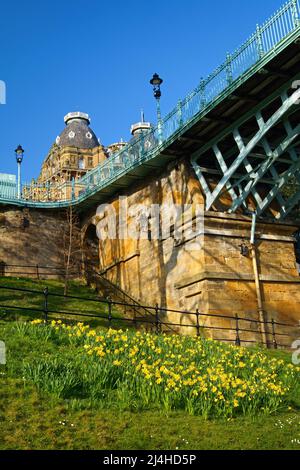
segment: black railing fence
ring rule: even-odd
[[[149,318],[153,320],[153,312],[149,311],[145,308],[135,299],[123,290],[117,285],[111,282],[96,269],[97,264],[85,261],[84,263],[78,263],[77,268],[73,268],[67,272],[67,276],[69,280],[73,279],[84,278],[87,282],[87,286],[95,285],[97,291],[103,292],[106,299],[110,297],[115,297],[114,304],[122,306],[123,315],[131,315],[135,318]],[[66,276],[66,270],[63,266],[48,266],[36,264],[36,265],[25,265],[8,264],[4,262],[0,262],[0,276],[15,277],[28,277],[40,280],[45,280],[51,278],[64,280]],[[170,325],[165,328],[172,332]],[[68,297],[64,295],[64,300]]]
[[[107,293],[106,297],[111,296],[118,303],[122,306],[123,313],[125,316],[129,313],[135,317],[133,318],[140,317],[151,319],[155,319],[155,322],[157,322],[157,317],[156,310],[154,313],[154,306],[150,310],[144,306],[138,301],[122,289],[119,285],[115,284],[107,278],[96,269],[96,266],[91,263],[87,264],[86,262],[84,270],[86,279],[87,278],[98,287],[100,291]],[[165,324],[164,328],[170,332],[174,332],[172,326]]]
[[[29,276],[33,278],[40,279],[45,279],[49,277],[55,277],[64,278],[66,273],[66,269],[62,266],[50,266],[38,264],[32,265],[25,264],[23,265],[9,264],[0,261],[0,276]],[[68,275],[71,277],[78,277],[80,274],[79,268],[75,270],[74,268],[69,271]]]
[[[13,287],[6,285],[0,285],[0,317],[23,314],[42,319],[46,322],[56,319],[60,319],[67,322],[74,321],[101,320],[102,324],[112,327],[123,325],[144,328],[157,334],[165,333],[170,334],[192,334],[202,337],[209,337],[215,340],[232,343],[238,346],[249,344],[260,344],[267,347],[280,348],[291,348],[292,342],[300,336],[300,329],[299,324],[290,324],[276,321],[273,319],[263,322],[253,318],[242,317],[237,314],[232,316],[216,313],[202,313],[197,310],[195,312],[169,309],[163,307],[158,304],[154,306],[140,305],[140,315],[136,304],[114,301],[110,298],[93,298],[59,294],[52,292],[47,286],[42,290],[35,290]],[[76,309],[67,310],[56,306],[64,305],[67,301],[76,301]],[[29,302],[35,297],[35,306],[25,306],[27,298]],[[263,342],[262,328],[266,331],[267,345]],[[10,297],[3,293],[11,292],[13,301],[11,304]],[[132,316],[123,315],[130,310],[133,312]],[[55,304],[51,306],[50,299],[55,299]],[[91,305],[91,310],[86,310],[86,305]],[[22,295],[18,302],[17,292]],[[81,303],[85,307],[81,309]]]

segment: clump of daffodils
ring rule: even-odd
[[[282,360],[268,357],[264,352],[230,346],[200,338],[150,334],[145,332],[133,332],[111,329],[98,331],[80,323],[74,326],[66,326],[60,321],[52,321],[49,327],[55,330],[57,334],[66,336],[72,345],[78,345],[78,353],[92,361],[100,362],[105,370],[109,370],[118,386],[126,384],[129,393],[140,398],[145,406],[153,404],[168,409],[185,409],[190,413],[205,416],[219,416],[230,417],[237,414],[255,414],[262,411],[266,413],[274,411],[283,406],[287,401],[289,393],[300,379],[300,368],[292,365],[288,365]],[[36,326],[37,321],[31,323]]]

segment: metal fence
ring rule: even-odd
[[[8,264],[0,260],[0,276],[8,276],[12,277],[25,276],[31,277],[37,279],[44,279],[49,277],[60,278],[65,278],[65,268],[61,266],[62,267],[57,267],[37,264],[33,265],[26,264],[22,265],[12,264]],[[72,270],[69,274],[71,276],[78,276],[80,272]]]
[[[201,116],[220,99],[233,91],[242,81],[254,66],[263,65],[265,58],[270,59],[278,53],[284,41],[300,32],[300,10],[298,0],[290,0],[285,4],[265,23],[261,26],[257,26],[255,33],[240,47],[232,54],[227,54],[226,61],[204,80],[186,97],[156,126],[136,140],[131,142],[96,168],[90,171],[75,183],[81,189],[76,197],[74,187],[72,191],[72,196],[67,197],[68,191],[61,187],[61,193],[66,195],[59,201],[55,199],[47,201],[49,190],[46,186],[42,188],[48,195],[44,202],[34,201],[30,204],[30,199],[14,201],[19,204],[27,204],[40,207],[61,207],[72,203],[77,204],[83,201],[129,172],[160,153],[165,146],[197,118]],[[41,189],[37,186],[38,195]],[[1,186],[0,188],[0,202],[1,198]],[[34,186],[30,190],[34,192]]]
[[[208,337],[218,341],[232,343],[237,346],[261,344],[263,346],[276,349],[281,348],[290,348],[293,340],[299,336],[300,330],[299,325],[280,322],[273,320],[262,322],[252,318],[242,317],[236,314],[231,316],[215,313],[201,313],[198,309],[194,312],[190,311],[167,309],[156,304],[156,306],[140,305],[140,315],[136,304],[114,301],[109,298],[93,298],[59,294],[53,292],[47,287],[41,290],[37,290],[0,285],[0,318],[17,318],[24,315],[32,318],[40,318],[47,322],[53,319],[59,319],[69,322],[98,320],[103,325],[111,327],[123,325],[138,328],[143,328],[157,334],[192,334],[201,337]],[[55,299],[62,303],[75,300],[85,306],[91,304],[91,312],[84,309],[69,310],[51,307],[49,299]],[[32,307],[23,306],[27,299],[32,301],[33,296],[39,299],[38,304]],[[263,325],[267,332],[267,344],[262,343],[260,329]],[[4,291],[13,293],[13,304],[5,301]],[[131,309],[134,313],[133,317],[126,316],[126,312]],[[21,293],[20,302],[16,304],[17,293]],[[145,316],[145,311],[150,313]],[[169,318],[175,318],[174,322]]]

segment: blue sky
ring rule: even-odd
[[[0,105],[0,172],[16,173],[14,150],[20,142],[26,150],[23,166],[23,179],[28,180],[38,175],[41,164],[55,138],[64,128],[63,116],[71,111],[81,111],[89,113],[92,119],[91,126],[104,145],[123,139],[128,140],[130,124],[139,120],[140,108],[144,109],[147,120],[155,121],[155,104],[149,81],[154,72],[158,72],[164,80],[162,102],[162,111],[165,115],[175,106],[178,99],[182,98],[198,84],[200,77],[205,77],[224,60],[226,53],[234,50],[254,31],[257,23],[261,23],[283,4],[283,0],[183,0],[161,0],[156,2],[131,0],[42,0],[11,0],[0,4],[0,79],[7,83],[7,105]]]

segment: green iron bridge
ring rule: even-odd
[[[47,189],[45,185],[45,200],[34,201],[23,197],[18,199],[9,182],[0,179],[0,203],[24,207],[51,209],[75,206],[81,210],[106,200],[110,196],[128,187],[135,181],[179,158],[189,158],[202,187],[206,202],[206,210],[219,209],[235,212],[247,206],[249,198],[259,216],[270,212],[276,219],[285,219],[300,200],[300,12],[298,0],[290,0],[267,21],[256,29],[253,35],[232,54],[228,54],[225,62],[204,80],[163,119],[155,127],[134,141],[76,182],[76,187],[81,189],[76,197],[74,191],[66,191],[68,184],[60,192],[74,196],[56,201],[47,200]],[[286,189],[292,180],[294,190],[290,193]],[[226,205],[222,202],[225,194],[228,200]]]

